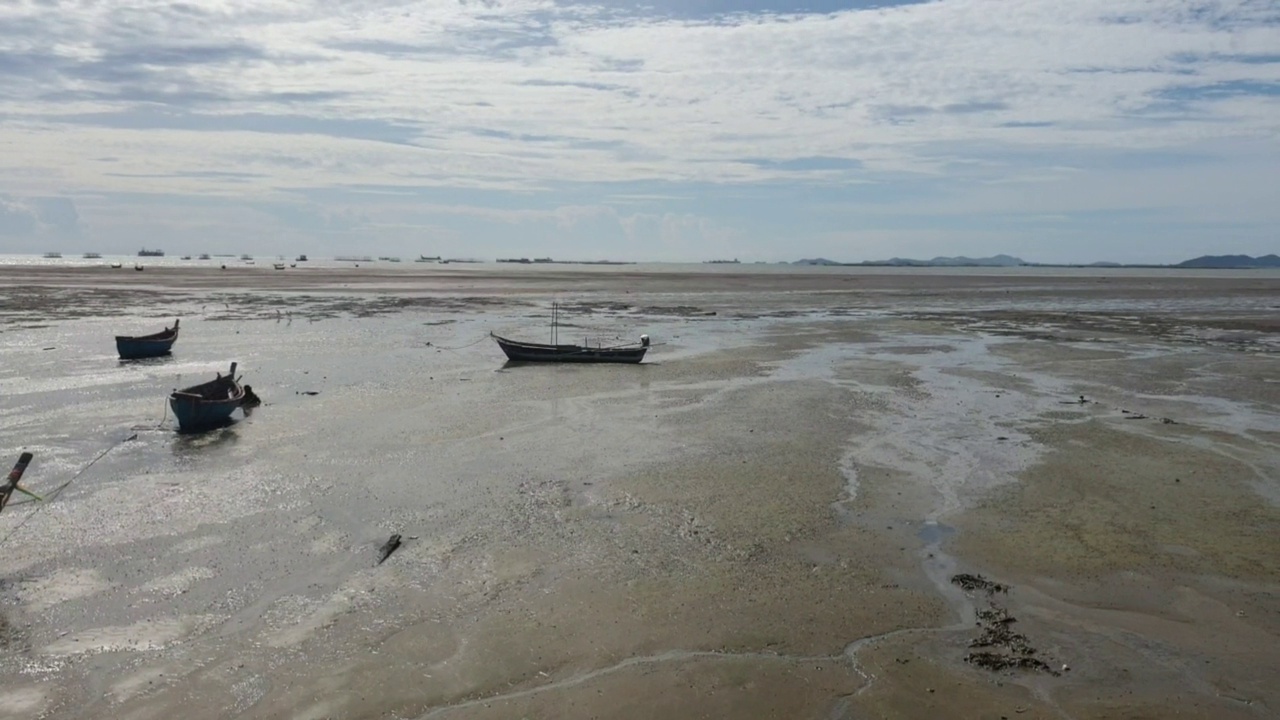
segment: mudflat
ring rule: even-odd
[[[91,267],[0,265],[0,454],[36,453],[23,483],[46,502],[15,498],[0,516],[0,714],[15,718],[674,718],[1269,718],[1280,710],[1280,274],[1110,270],[890,272],[857,269],[695,268],[318,267],[287,270],[149,266],[144,273]],[[487,334],[544,339],[551,300],[561,303],[560,339],[629,342],[645,332],[657,343],[641,366],[508,365]],[[199,435],[178,435],[163,403],[169,390],[211,378],[234,360],[265,404],[231,426]],[[170,359],[121,363],[111,336],[154,332],[177,316],[183,331]],[[377,549],[395,532],[404,544],[380,565]]]

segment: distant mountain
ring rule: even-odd
[[[930,260],[921,260],[902,258],[895,258],[885,261],[867,262],[861,264],[868,265],[940,267],[1015,267],[1029,264],[1017,257],[1001,254],[990,257],[982,258],[971,258],[963,256],[951,257],[936,257]]]
[[[1219,269],[1230,268],[1280,268],[1280,257],[1275,254],[1271,254],[1255,258],[1247,255],[1237,255],[1203,256],[1182,262],[1174,266],[1180,268],[1215,268]]]

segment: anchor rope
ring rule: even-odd
[[[44,500],[38,503],[36,508],[32,510],[0,540],[0,546],[2,546],[37,514],[85,472],[114,449],[137,438],[136,432],[129,436],[110,445],[97,454],[94,458],[76,472],[71,478],[43,496]],[[167,417],[168,404],[166,399],[162,418],[154,428],[157,429],[161,428]],[[9,503],[10,507],[22,505],[35,500],[27,500],[16,503]]]

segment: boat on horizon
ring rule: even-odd
[[[193,432],[214,428],[228,423],[236,409],[244,408],[246,413],[260,402],[249,385],[241,385],[235,375],[237,363],[231,362],[229,375],[224,376],[219,373],[214,380],[171,392],[169,399],[170,406],[178,422],[180,432]]]
[[[193,256],[187,255],[185,255],[180,257],[181,260],[191,260]]]
[[[163,250],[159,249],[150,250],[145,248],[138,250],[137,256],[142,257],[163,257],[165,254]]]
[[[157,333],[141,336],[116,336],[115,340],[119,356],[122,360],[127,360],[158,357],[171,354],[172,347],[178,337],[180,320],[176,318],[173,326]]]
[[[552,305],[551,343],[547,344],[515,340],[499,336],[491,332],[490,336],[494,339],[510,361],[519,362],[598,363],[636,364],[641,362],[650,346],[649,335],[641,335],[640,342],[614,346],[598,346],[566,344],[558,344],[558,302]]]
[[[42,256],[47,259],[57,259],[62,258],[62,254],[59,252],[47,252]]]
[[[87,252],[82,255],[82,259],[99,259],[102,257],[101,254],[94,252]]]
[[[200,260],[210,260],[211,256],[207,253],[203,253],[198,256],[199,261]]]
[[[428,256],[420,255],[414,262],[424,263],[431,262],[441,262],[443,257],[439,256]]]
[[[295,262],[304,262],[308,261],[308,257],[304,254],[299,254],[295,260]]]

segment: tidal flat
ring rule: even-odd
[[[920,718],[1272,718],[1280,712],[1280,273],[1110,270],[874,272],[857,269],[380,267],[288,269],[154,267],[139,275],[95,267],[0,267],[0,463],[34,452],[23,483],[46,502],[16,496],[0,517],[0,718]],[[178,435],[164,401],[169,391],[224,373],[232,361],[264,402],[250,416],[208,434]],[[508,364],[488,333],[545,342],[551,302],[561,303],[561,341],[627,342],[647,333],[656,343],[641,366]],[[111,336],[155,332],[179,316],[183,333],[168,359],[120,362]],[[395,532],[404,544],[379,566],[377,549]]]

